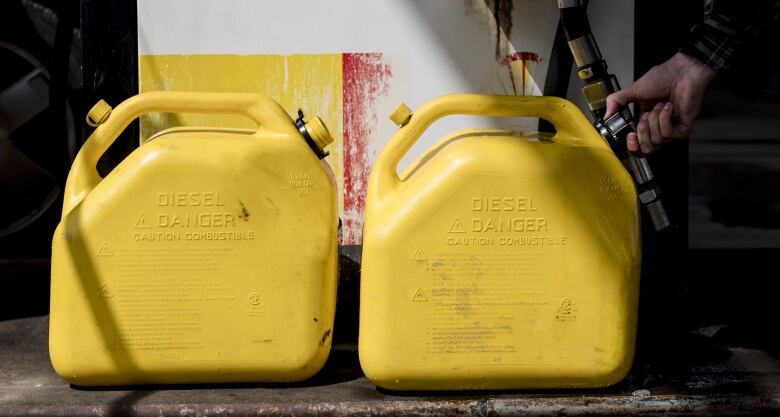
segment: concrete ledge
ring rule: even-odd
[[[378,390],[361,374],[354,344],[336,344],[324,371],[305,383],[289,385],[252,384],[244,385],[123,387],[110,389],[89,389],[72,387],[55,375],[48,361],[47,344],[48,317],[0,321],[0,416],[309,416],[371,416],[382,415],[405,416],[433,415],[468,416],[552,415],[559,416],[592,415],[780,415],[780,360],[766,352],[754,349],[731,348],[712,354],[691,346],[672,349],[677,358],[662,356],[638,360],[629,376],[618,385],[604,390],[441,393],[395,393]],[[686,362],[682,357],[699,358]]]

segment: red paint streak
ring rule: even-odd
[[[384,61],[381,53],[344,53],[342,57],[343,67],[343,123],[344,155],[343,165],[344,171],[344,205],[343,234],[344,244],[360,244],[362,236],[362,225],[369,168],[368,159],[368,141],[377,122],[375,106],[378,97],[387,96],[392,72],[390,65]]]
[[[540,59],[537,53],[524,51],[525,52],[518,52],[511,54],[506,55],[505,62],[510,62],[519,60],[526,61],[532,61],[536,63],[540,63]]]
[[[524,51],[522,52],[518,52],[506,55],[502,61],[502,64],[506,65],[509,73],[515,95],[518,93],[514,80],[511,63],[517,61],[521,61],[521,66],[522,94],[525,95],[527,80],[527,75],[526,66],[530,61],[537,64],[541,62],[541,59],[538,54],[533,52]]]

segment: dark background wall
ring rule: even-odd
[[[671,241],[653,242],[645,247],[645,272],[643,286],[646,298],[642,319],[650,336],[654,327],[667,327],[670,323],[709,335],[716,343],[766,346],[776,350],[778,340],[765,319],[778,316],[775,310],[776,289],[774,265],[780,254],[780,184],[777,179],[780,168],[780,133],[777,79],[780,73],[776,54],[772,53],[780,37],[775,31],[763,35],[745,48],[732,69],[717,80],[708,93],[690,141],[672,144],[653,157],[652,162],[676,219],[686,219],[684,226]],[[691,26],[702,18],[704,2],[636,1],[636,77],[674,54]]]

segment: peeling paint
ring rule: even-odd
[[[375,107],[378,97],[387,96],[393,74],[390,66],[381,53],[344,53],[343,58],[343,90],[344,162],[344,244],[360,244],[362,235],[362,221],[365,204],[366,187],[370,169],[368,157],[369,138],[373,132],[377,123],[377,116]]]

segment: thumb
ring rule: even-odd
[[[633,89],[633,83],[632,85],[624,89],[608,95],[606,99],[606,113],[603,119],[605,120],[622,108],[635,101],[636,99]]]

